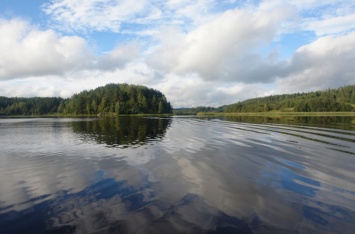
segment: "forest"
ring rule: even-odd
[[[354,111],[355,107],[355,85],[350,85],[348,86],[344,86],[337,89],[330,89],[319,91],[304,93],[300,93],[277,95],[255,98],[250,99],[232,104],[218,107],[202,107],[204,106],[189,108],[184,108],[174,109],[173,113],[177,115],[195,115],[198,113],[250,113],[273,112],[347,112]]]
[[[0,96],[0,115],[4,116],[17,115],[48,115],[52,114],[67,115],[86,115],[115,116],[125,114],[154,114],[173,113],[177,115],[194,115],[202,112],[227,113],[276,112],[349,112],[355,110],[355,85],[344,86],[337,89],[329,89],[315,92],[275,95],[250,99],[232,104],[218,107],[206,107],[202,106],[191,108],[181,108],[173,110],[171,105],[160,91],[139,85],[117,84],[110,84],[91,90],[86,90],[72,96],[71,98],[65,99],[58,97],[35,97],[31,98],[13,97],[9,98]]]
[[[347,86],[344,86],[337,89],[330,89],[319,91],[304,93],[300,93],[277,95],[250,99],[223,107],[225,113],[237,113],[260,112],[278,111],[287,112],[348,112],[353,110],[353,105],[355,105],[355,85],[351,85]]]
[[[6,116],[11,115],[48,115],[52,114],[69,115],[88,115],[111,116],[126,114],[160,114],[172,112],[172,107],[164,95],[160,91],[139,85],[117,84],[108,84],[108,85],[87,91],[86,90],[74,95],[70,99],[65,99],[57,97],[43,97],[23,98],[13,97],[9,98],[5,97],[0,97],[0,115]]]

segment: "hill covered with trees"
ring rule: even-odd
[[[350,85],[348,86],[344,86],[337,89],[331,89],[320,91],[305,93],[299,93],[278,95],[249,99],[242,102],[238,102],[224,107],[224,112],[229,113],[265,112],[273,111],[296,112],[340,112],[338,111],[347,112],[352,111],[352,107],[355,103],[355,85]]]
[[[68,99],[53,97],[43,98],[39,97],[29,98],[18,98],[14,97],[10,98],[4,97],[0,97],[0,115],[39,115],[52,114],[75,115],[111,115],[109,116],[124,114],[156,114],[171,113],[172,109],[171,105],[160,91],[142,86],[138,85],[118,84],[108,84],[108,85],[87,91],[83,91],[74,95]]]

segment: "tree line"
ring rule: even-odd
[[[91,90],[86,90],[74,95],[70,99],[65,99],[57,97],[45,97],[23,98],[18,98],[14,97],[10,98],[4,97],[0,97],[0,115],[39,115],[52,114],[75,115],[109,115],[111,116],[125,114],[155,114],[172,113],[172,107],[164,95],[160,91],[139,85],[117,84],[108,84],[108,85]]]
[[[58,97],[35,97],[31,98],[13,97],[0,97],[0,115],[42,115],[51,114],[74,115],[106,115],[137,114],[141,113],[146,114],[159,114],[172,112],[172,107],[165,97],[160,91],[139,85],[117,84],[110,84],[91,90],[85,91],[75,94],[70,99],[65,99]],[[185,108],[175,109],[173,113],[182,115],[191,114],[196,114],[200,112],[216,112],[237,113],[260,112],[278,111],[291,112],[337,112],[342,111],[346,112],[353,111],[355,106],[355,85],[351,85],[341,87],[337,89],[330,89],[306,93],[300,93],[277,95],[250,99],[232,104],[219,107],[205,107],[201,106],[193,108]]]
[[[240,102],[235,103],[230,105],[224,106],[224,112],[229,113],[259,112],[280,111],[305,112],[337,112],[342,111],[347,112],[352,111],[353,107],[351,106],[355,104],[355,85],[351,85],[347,86],[344,86],[337,89],[329,89],[320,91],[305,93],[300,93],[277,95],[250,99]]]
[[[273,95],[265,97],[254,98],[228,105],[224,105],[219,107],[206,107],[202,106],[189,108],[182,108],[174,109],[173,113],[177,115],[195,115],[198,113],[206,113],[210,112],[217,113],[223,112],[228,113],[244,113],[267,112],[271,111],[288,112],[341,112],[339,111],[347,112],[354,111],[355,105],[355,85],[347,85],[349,86],[344,86],[337,89],[330,89],[319,91],[304,93],[300,93],[277,95]]]
[[[66,100],[58,97],[35,97],[31,98],[13,97],[9,98],[0,96],[0,115],[37,115],[52,114],[57,113],[58,105]]]

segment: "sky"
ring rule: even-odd
[[[78,92],[91,89],[111,83],[124,83],[142,85],[162,91],[175,108],[201,106],[212,106],[216,107],[255,97],[280,94],[321,90],[355,84],[355,1],[349,0],[191,0],[45,0],[0,0],[0,96],[14,97],[55,96],[67,98]]]

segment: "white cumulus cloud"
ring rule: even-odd
[[[128,44],[118,46],[113,49],[113,50],[103,54],[98,57],[95,66],[96,67],[100,70],[114,70],[118,68],[121,68],[126,65],[129,61],[133,60],[138,57],[139,57],[140,48],[139,47],[136,43],[133,42]]]
[[[94,55],[84,38],[76,36],[62,36],[53,30],[41,30],[21,19],[14,19],[10,20],[0,19],[0,52],[0,80],[16,79],[35,76],[54,75],[63,75],[71,72],[87,70],[114,70],[123,67],[132,60],[139,56],[139,47],[135,42],[117,46],[111,51],[97,55]]]
[[[260,45],[266,45],[272,42],[277,33],[277,28],[282,20],[293,14],[286,8],[280,8],[271,12],[252,11],[236,9],[227,11],[210,21],[187,33],[182,33],[176,30],[170,29],[162,33],[160,37],[161,43],[152,54],[148,61],[152,66],[179,74],[196,73],[206,80],[233,80],[246,81],[250,80],[257,81],[270,81],[271,77],[266,76],[265,71],[274,65],[269,63],[260,56],[256,55],[257,49]],[[258,73],[264,73],[259,77]]]
[[[86,42],[82,38],[75,36],[60,36],[51,30],[40,31],[24,21],[16,19],[10,20],[0,20],[0,51],[0,79],[11,79],[13,78],[47,74],[61,74],[68,70],[77,69],[87,66],[88,56],[86,49]]]
[[[343,36],[328,36],[322,37],[307,45],[300,47],[295,53],[288,64],[285,68],[284,73],[278,82],[282,91],[306,91],[336,87],[347,84],[354,84],[355,78],[355,69],[354,65],[355,57],[355,32],[353,32]]]

